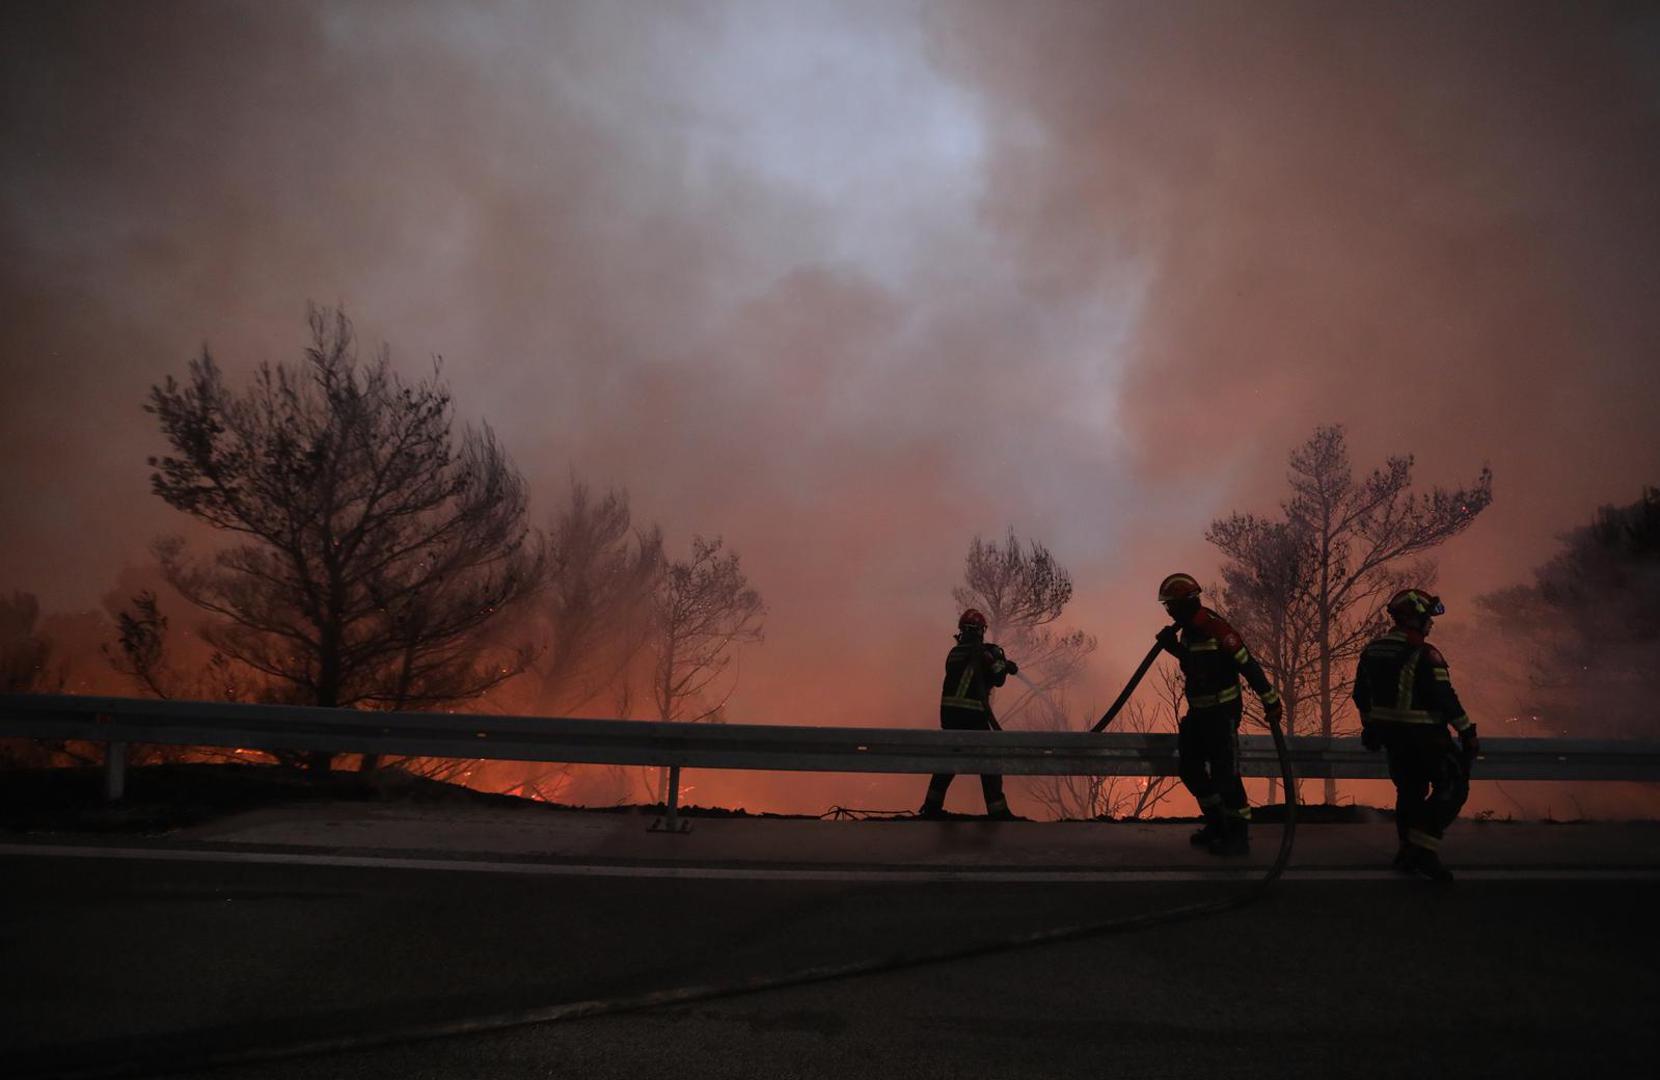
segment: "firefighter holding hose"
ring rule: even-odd
[[[1007,677],[1018,673],[1018,665],[1006,656],[1002,648],[984,640],[988,625],[985,615],[972,607],[960,616],[954,644],[946,658],[940,713],[940,727],[950,730],[999,730],[989,701],[992,689],[1003,685]],[[1014,820],[1004,795],[1002,775],[983,774],[981,780],[988,817],[999,820]],[[919,816],[926,818],[943,817],[945,796],[955,774],[932,775]]]
[[[1179,777],[1197,801],[1205,824],[1192,835],[1192,843],[1220,856],[1248,855],[1251,809],[1238,770],[1238,728],[1244,712],[1239,680],[1242,676],[1261,701],[1267,718],[1276,724],[1283,710],[1279,695],[1232,626],[1200,602],[1201,587],[1192,576],[1176,572],[1163,579],[1157,595],[1175,624],[1159,632],[1158,643],[1178,660],[1183,674],[1187,711],[1178,724]]]
[[[1445,656],[1426,641],[1435,617],[1446,610],[1438,597],[1414,587],[1396,592],[1386,609],[1394,624],[1392,630],[1366,645],[1359,659],[1352,696],[1362,720],[1362,741],[1369,750],[1386,750],[1391,780],[1396,790],[1396,822],[1399,846],[1393,865],[1397,871],[1445,882],[1453,880],[1438,855],[1442,837],[1468,797],[1470,769],[1480,748],[1476,727],[1466,714],[1453,688]],[[1455,748],[1447,727],[1457,730],[1461,744]]]

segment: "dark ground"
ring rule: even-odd
[[[0,1076],[74,1075],[85,1067],[170,1076],[217,1056],[687,986],[722,987],[825,965],[900,958],[1239,895],[1272,859],[1278,829],[1263,827],[1256,857],[1232,868],[1235,880],[1148,880],[1147,870],[1214,867],[1176,825],[856,823],[791,820],[705,820],[686,837],[647,832],[648,816],[593,815],[393,775],[369,786],[344,773],[321,785],[281,770],[191,765],[134,770],[127,804],[100,807],[97,770],[0,785],[0,816],[10,833],[0,857]],[[1450,888],[1374,875],[1393,843],[1390,825],[1315,824],[1300,832],[1293,874],[1249,907],[1166,924],[830,981],[592,1018],[210,1069],[197,1075],[231,1078],[614,1077],[1159,1077],[1648,1074],[1660,1046],[1651,1017],[1660,993],[1660,867],[1655,826],[1459,825],[1458,864],[1484,870]],[[819,868],[820,879],[606,877],[602,871],[703,866]],[[383,865],[237,862],[261,852],[334,853]],[[965,872],[963,880],[856,881],[860,869]],[[477,863],[473,870],[384,866],[392,855]],[[1097,880],[1018,881],[1024,873],[1071,868],[1100,872]],[[565,877],[521,873],[524,864],[566,863]],[[987,870],[1015,880],[972,879]]]
[[[1474,881],[1446,889],[1415,881],[1283,882],[1255,906],[1194,921],[868,976],[622,1015],[212,1071],[206,1075],[240,1078],[522,1076],[624,1077],[1069,1076],[1315,1076],[1645,1074],[1660,1048],[1651,1017],[1660,993],[1660,953],[1654,921],[1660,881]],[[4,1053],[13,1075],[52,1074],[78,1064],[154,1061],[164,1074],[198,1054],[683,985],[710,984],[1185,904],[1232,886],[1212,884],[860,884],[552,878],[396,870],[25,857],[4,859]]]

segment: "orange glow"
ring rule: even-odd
[[[1528,700],[1526,661],[1496,643],[1474,600],[1529,576],[1600,503],[1627,502],[1660,477],[1660,322],[1653,237],[1660,236],[1660,125],[1651,42],[1637,9],[1547,5],[1505,12],[1501,34],[1483,6],[1290,4],[1002,4],[768,5],[634,11],[632,5],[368,6],[208,5],[184,24],[139,5],[112,5],[93,20],[45,3],[7,22],[0,200],[0,322],[7,390],[0,397],[0,589],[37,592],[70,691],[138,693],[104,661],[112,607],[158,582],[148,544],[169,533],[207,549],[227,536],[177,515],[149,493],[147,457],[165,452],[144,396],[208,342],[238,385],[262,362],[297,359],[306,298],[347,305],[367,347],[386,340],[401,372],[420,375],[439,354],[462,420],[491,425],[529,482],[532,525],[544,528],[572,478],[629,490],[638,525],[660,523],[673,553],[697,534],[722,535],[767,603],[766,641],[739,654],[730,722],[932,728],[966,545],[1011,527],[1050,546],[1078,586],[1064,620],[1101,640],[1067,704],[1080,719],[1108,703],[1161,622],[1152,586],[1175,567],[1215,580],[1205,525],[1232,510],[1271,513],[1285,494],[1285,454],[1320,423],[1346,423],[1357,466],[1411,452],[1423,483],[1455,482],[1492,463],[1497,501],[1437,556],[1448,616],[1435,632],[1484,731],[1574,734],[1576,717],[1541,716]],[[834,804],[915,808],[923,778],[697,774],[697,801],[816,813]],[[448,709],[558,714],[574,707],[517,679]],[[576,769],[537,799],[638,799],[643,785],[605,770]],[[162,589],[184,668],[199,661],[194,612]],[[526,779],[524,767],[487,764],[468,781],[500,791]],[[608,716],[620,695],[597,693],[577,711]],[[1512,805],[1478,784],[1484,810]],[[627,712],[652,711],[637,687]]]

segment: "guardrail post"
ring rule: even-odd
[[[119,741],[110,741],[105,744],[106,749],[104,763],[106,801],[113,802],[121,800],[124,794],[127,743]]]
[[[687,833],[690,829],[690,821],[678,817],[677,812],[681,768],[678,764],[670,767],[668,780],[665,793],[665,813],[654,821],[649,831],[677,833]]]

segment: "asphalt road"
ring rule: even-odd
[[[1659,882],[1653,881],[1467,881],[1448,889],[1414,881],[1283,881],[1253,906],[1184,922],[684,1005],[326,1055],[218,1067],[200,1075],[229,1078],[326,1077],[892,1077],[1549,1075],[1649,1071],[1659,1050],[1652,1007],[1660,999]],[[1,1073],[42,1076],[116,1062],[171,1076],[205,1056],[682,986],[714,986],[862,958],[878,959],[1189,904],[1239,887],[1211,882],[1054,884],[793,882],[546,877],[383,869],[31,857],[2,859]]]

